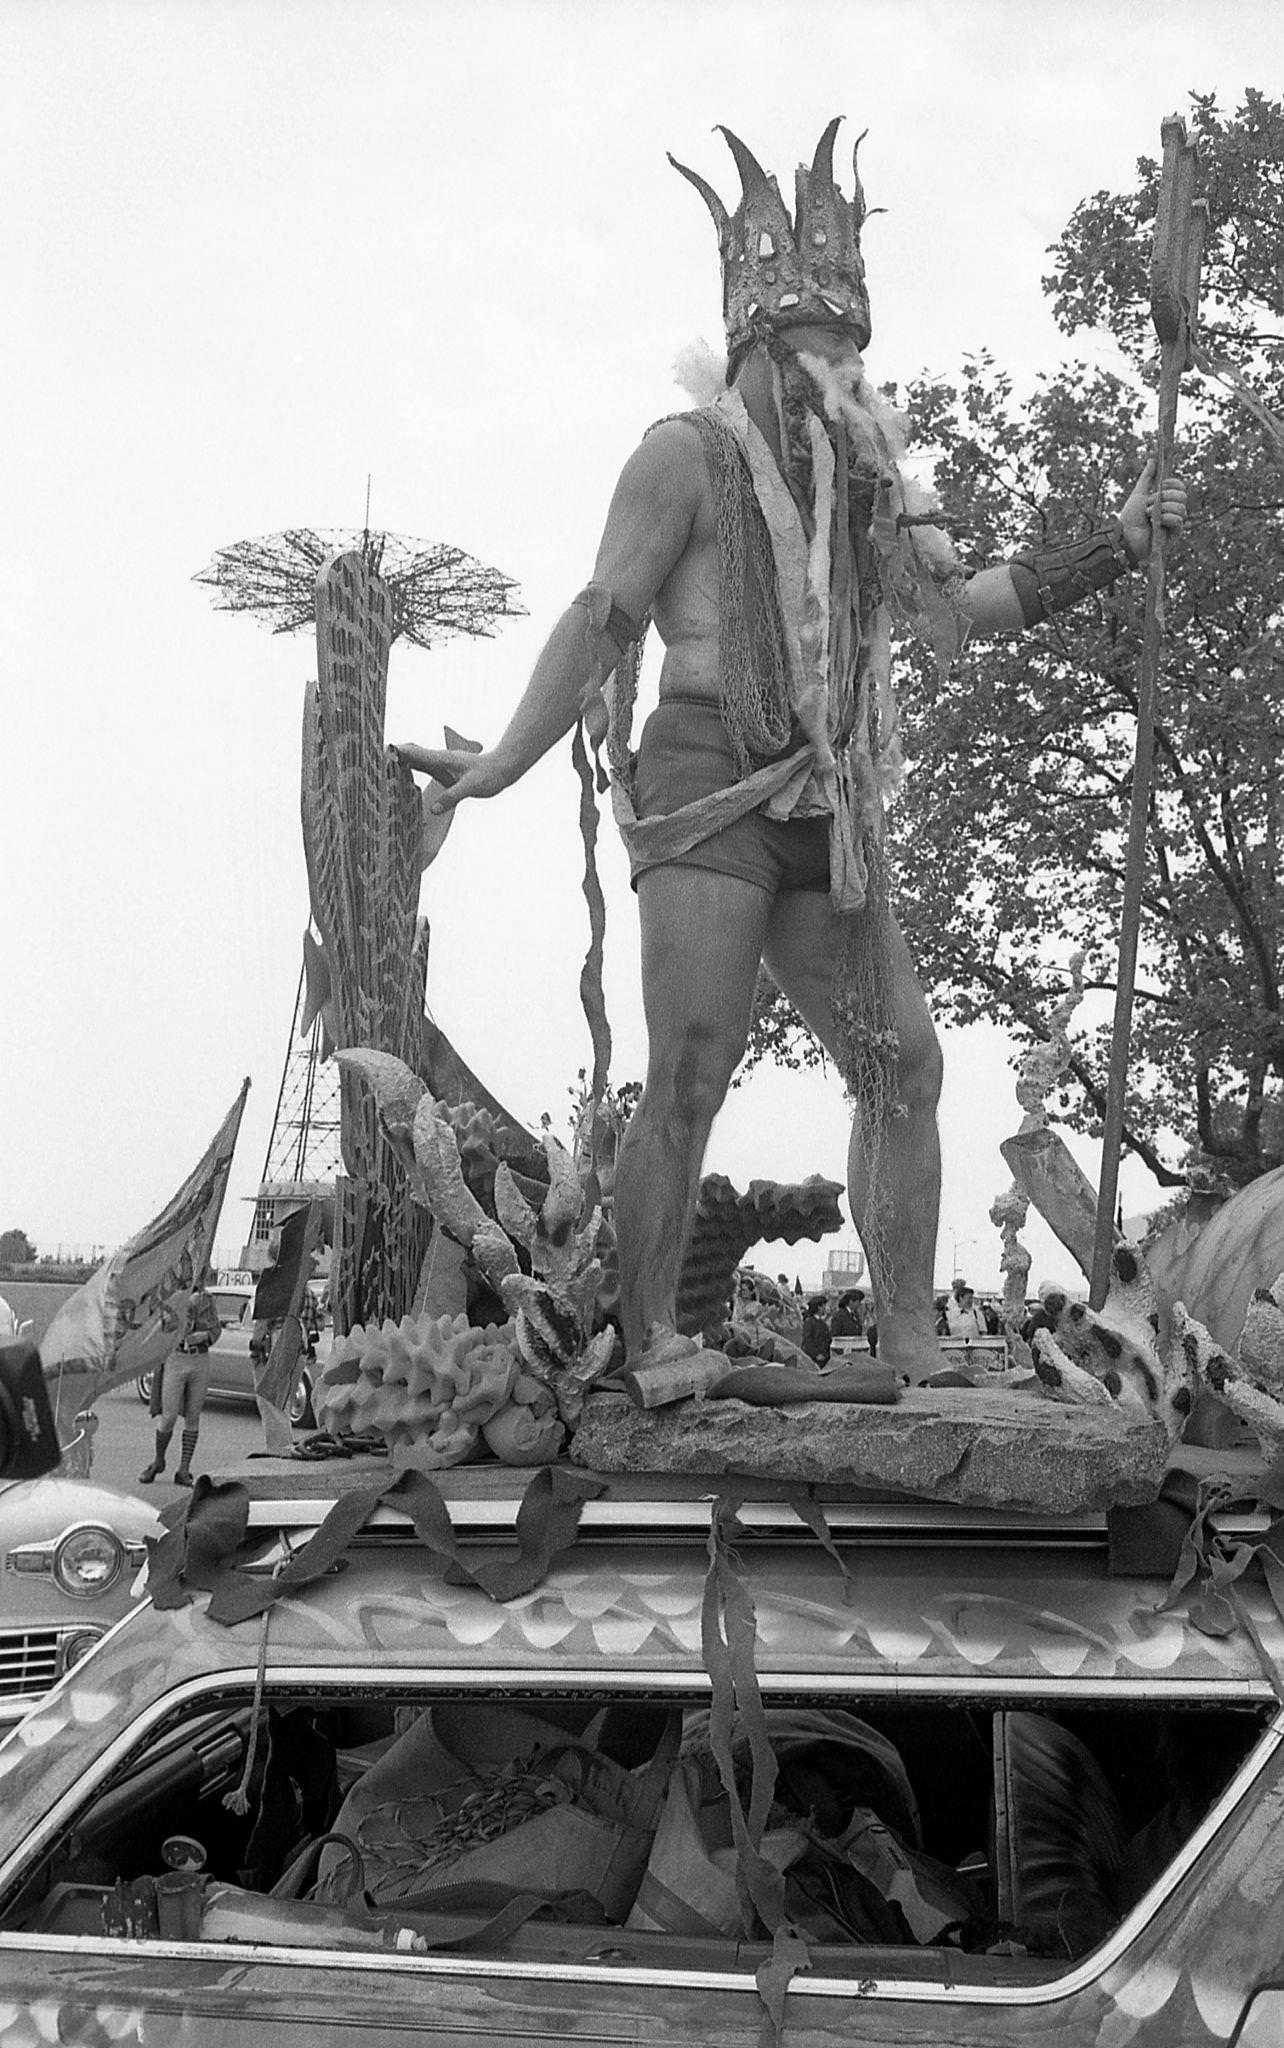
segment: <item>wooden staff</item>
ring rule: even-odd
[[[1162,122],[1163,161],[1151,269],[1150,304],[1161,352],[1152,537],[1138,700],[1138,714],[1102,1162],[1096,1216],[1090,1295],[1091,1306],[1100,1308],[1108,1291],[1125,1101],[1153,763],[1156,696],[1164,622],[1165,538],[1161,513],[1161,490],[1169,470],[1181,373],[1191,364],[1207,206],[1192,199],[1197,155],[1181,118],[1175,115]]]

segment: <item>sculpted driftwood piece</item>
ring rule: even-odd
[[[310,949],[310,1007],[323,1013],[333,1045],[368,1045],[417,1064],[424,1005],[428,927],[418,916],[422,800],[408,768],[383,740],[388,664],[393,632],[392,593],[363,550],[328,561],[316,579],[317,677],[304,702],[302,827],[312,909],[321,944]],[[428,1240],[427,1219],[411,1202],[401,1161],[381,1128],[369,1092],[346,1073],[342,1085],[342,1149],[346,1174],[336,1185],[336,1238],[333,1287],[337,1327],[401,1316],[409,1306]]]
[[[194,580],[213,589],[216,608],[247,612],[278,634],[316,625],[318,679],[307,695],[303,732],[302,816],[312,913],[320,938],[304,933],[308,1031],[320,1015],[324,1058],[339,1044],[372,1044],[419,1065],[424,1058],[459,1064],[444,1039],[436,1045],[423,1008],[428,926],[418,915],[419,877],[440,850],[449,822],[433,812],[434,787],[420,793],[395,751],[382,745],[388,662],[393,639],[428,649],[450,634],[490,635],[497,617],[522,615],[513,580],[448,543],[417,541],[367,527],[358,532],[300,527],[227,545]],[[336,1190],[335,1246],[331,1289],[337,1328],[344,1331],[363,1316],[399,1315],[417,1288],[428,1224],[409,1204],[366,1097],[346,1083],[343,1096],[341,1141],[345,1170]],[[447,743],[467,752],[475,743],[447,730]],[[498,1112],[499,1106],[473,1089],[473,1099]]]

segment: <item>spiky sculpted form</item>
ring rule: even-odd
[[[1114,1405],[1144,1420],[1160,1419],[1173,1443],[1178,1439],[1197,1392],[1196,1347],[1188,1340],[1196,1330],[1178,1304],[1167,1332],[1163,1332],[1157,1299],[1142,1257],[1135,1246],[1120,1244],[1114,1250],[1108,1294],[1099,1312],[1057,1290],[1047,1290],[1041,1302],[1054,1327],[1035,1331],[1032,1341],[1034,1367],[1045,1388],[1056,1399],[1073,1404]]]
[[[414,1199],[428,1209],[442,1228],[470,1250],[485,1279],[498,1294],[505,1278],[520,1272],[520,1265],[510,1240],[495,1220],[488,1215],[466,1184],[456,1135],[446,1114],[419,1077],[398,1057],[368,1047],[340,1050],[336,1056],[344,1070],[362,1075],[373,1091],[383,1127],[405,1170]]]
[[[670,155],[669,160],[703,197],[717,229],[722,270],[724,319],[732,368],[738,353],[763,330],[806,322],[839,327],[851,333],[859,348],[867,347],[872,329],[859,236],[867,212],[856,162],[860,139],[853,151],[854,197],[846,201],[834,181],[832,163],[834,140],[842,117],[835,117],[822,133],[810,168],[800,165],[796,173],[796,212],[792,219],[774,177],[766,173],[746,145],[726,127],[719,128],[733,154],[741,179],[742,197],[733,215],[705,179]]]
[[[1255,1433],[1265,1456],[1271,1464],[1284,1456],[1284,1272],[1269,1289],[1256,1289],[1248,1306],[1236,1356],[1229,1356],[1208,1339],[1207,1352],[1199,1359],[1205,1379],[1238,1417]]]
[[[1158,1418],[1176,1442],[1199,1392],[1207,1386],[1256,1434],[1264,1455],[1272,1463],[1284,1454],[1284,1273],[1270,1289],[1254,1292],[1234,1355],[1226,1353],[1178,1301],[1164,1319],[1143,1256],[1133,1245],[1115,1247],[1110,1288],[1100,1313],[1054,1289],[1043,1294],[1043,1306],[1054,1328],[1033,1333],[1033,1363],[1046,1390],[1059,1401],[1084,1404],[1113,1404],[1145,1419]]]
[[[498,1166],[494,1183],[497,1218],[528,1253],[532,1273],[506,1279],[500,1289],[506,1308],[515,1316],[518,1348],[532,1370],[553,1387],[564,1422],[577,1424],[587,1390],[606,1371],[615,1345],[611,1328],[593,1334],[603,1267],[597,1252],[602,1210],[588,1206],[571,1155],[550,1132],[544,1132],[543,1143],[549,1170],[549,1191],[538,1211],[526,1200],[505,1163]]]
[[[316,1401],[319,1419],[334,1431],[377,1432],[387,1443],[394,1462],[430,1471],[460,1463],[474,1452],[480,1432],[508,1407],[521,1373],[508,1326],[469,1327],[464,1316],[416,1319],[407,1317],[368,1328],[356,1325],[336,1346],[319,1379]]]
[[[583,1193],[570,1155],[549,1132],[542,1139],[549,1172],[549,1189],[538,1212],[525,1197],[506,1162],[497,1164],[494,1183],[496,1217],[490,1217],[466,1183],[457,1138],[448,1116],[420,1078],[393,1055],[359,1047],[336,1055],[345,1069],[361,1074],[373,1090],[384,1128],[405,1167],[413,1196],[430,1210],[442,1228],[468,1248],[483,1275],[515,1318],[517,1350],[531,1371],[553,1389],[562,1419],[571,1426],[577,1421],[586,1389],[604,1372],[613,1348],[613,1332],[592,1333],[602,1267],[595,1251],[602,1216],[595,1206],[586,1217]],[[514,1243],[524,1246],[533,1271],[523,1274]]]

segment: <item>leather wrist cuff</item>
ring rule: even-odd
[[[1028,628],[1073,605],[1093,592],[1110,586],[1134,567],[1126,547],[1119,522],[1115,520],[1078,541],[1056,548],[1023,551],[1007,563]]]

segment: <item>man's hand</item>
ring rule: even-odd
[[[486,798],[502,792],[514,778],[503,770],[496,752],[479,752],[456,749],[430,749],[411,743],[395,743],[395,749],[412,769],[427,773],[442,787],[431,807],[435,814],[447,813],[467,797]]]
[[[1152,543],[1152,512],[1156,497],[1156,458],[1152,453],[1119,514],[1124,543],[1134,564],[1139,567],[1148,561]],[[1158,492],[1161,522],[1168,537],[1175,538],[1185,523],[1187,488],[1179,478],[1167,477]]]

